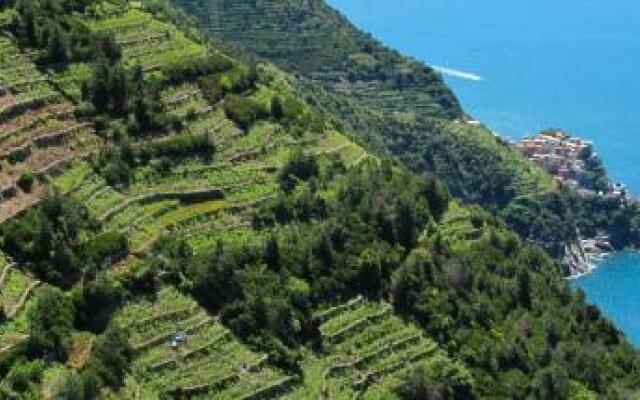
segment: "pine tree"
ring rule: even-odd
[[[276,95],[277,96],[274,96],[271,102],[271,113],[274,119],[276,120],[280,120],[283,118],[284,114],[284,107],[282,101],[280,97]]]
[[[516,291],[517,289],[517,298],[520,305],[526,308],[531,308],[532,303],[531,294],[531,280],[529,272],[523,269],[518,273],[517,278]]]
[[[116,64],[111,71],[110,83],[111,105],[112,110],[115,115],[124,116],[128,110],[128,98],[129,96],[128,91],[127,76],[123,64]]]
[[[68,42],[65,34],[61,28],[57,23],[52,23],[48,29],[47,52],[47,59],[52,62],[64,62],[68,60],[69,56]]]
[[[265,247],[264,256],[265,261],[268,267],[273,270],[278,270],[280,262],[280,253],[277,239],[273,235],[267,242]]]
[[[107,111],[107,107],[109,103],[109,89],[110,69],[105,59],[101,59],[94,65],[92,78],[89,87],[89,91],[91,98],[91,100],[97,110],[103,112]]]

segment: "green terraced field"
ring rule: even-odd
[[[90,22],[90,28],[96,32],[108,31],[115,33],[117,42],[123,47],[123,58],[127,66],[141,65],[148,71],[156,69],[162,66],[183,62],[204,53],[204,47],[187,38],[184,33],[172,25],[160,21],[151,15],[136,9],[131,9],[126,14],[112,18]]]
[[[391,50],[357,29],[341,15],[324,3],[316,2],[309,6],[306,2],[290,0],[257,2],[252,0],[177,0],[178,4],[199,22],[202,29],[212,37],[289,68],[304,75],[315,83],[337,93],[351,96],[364,106],[379,109],[390,115],[410,109],[420,114],[443,117],[460,116],[462,112],[454,96],[444,83],[438,73],[413,60]],[[398,80],[386,77],[397,76]]]
[[[78,162],[69,167],[64,173],[53,178],[52,181],[53,186],[61,193],[66,194],[75,189],[80,189],[81,185],[85,185],[85,180],[88,175],[92,173],[92,167],[86,162]]]
[[[286,391],[294,380],[265,364],[267,357],[250,350],[235,339],[231,333],[193,301],[170,287],[160,290],[155,300],[130,304],[116,317],[115,322],[129,331],[129,339],[137,354],[132,369],[132,379],[128,385],[140,384],[157,395],[163,394],[171,397],[179,397],[217,399],[237,399],[261,394],[274,394]],[[180,345],[172,346],[172,334],[182,332],[186,338]]]
[[[29,285],[31,280],[26,275],[14,268],[10,268],[7,272],[3,271],[5,275],[4,279],[0,288],[0,301],[5,311],[6,314],[12,307],[20,298]]]
[[[165,84],[159,95],[168,115],[181,119],[181,128],[166,135],[155,135],[145,141],[158,144],[177,135],[188,134],[206,134],[215,143],[215,151],[208,159],[189,157],[173,160],[170,171],[159,173],[154,165],[141,165],[133,169],[133,180],[129,188],[116,190],[94,171],[88,163],[77,163],[53,180],[54,187],[86,205],[92,215],[105,224],[104,229],[125,232],[134,251],[147,249],[162,233],[182,233],[197,250],[218,240],[223,232],[225,241],[232,243],[262,241],[266,232],[254,234],[244,230],[250,220],[251,209],[260,203],[275,196],[279,189],[277,172],[287,161],[296,147],[319,157],[337,157],[349,166],[361,161],[366,155],[364,150],[339,133],[332,131],[322,134],[304,132],[295,138],[280,124],[271,120],[258,121],[245,134],[225,114],[223,107],[225,99],[216,104],[209,104],[195,80],[187,80],[177,84]],[[86,19],[88,25],[93,32],[112,32],[123,49],[124,65],[142,64],[147,71],[183,60],[182,56],[194,57],[203,53],[204,48],[174,26],[160,20],[133,6],[122,14],[114,13],[105,19]],[[292,87],[282,73],[269,65],[261,69],[272,76],[271,84],[259,83],[256,88],[243,94],[268,108],[275,93],[292,93]],[[218,190],[220,194],[211,198],[185,201],[183,197],[196,190]],[[220,75],[220,81],[233,80],[238,71],[233,69]],[[80,76],[84,67],[75,66],[66,75]],[[147,144],[141,140],[134,140],[134,146]],[[181,49],[180,58],[175,53],[175,49]],[[309,106],[299,105],[303,111]]]
[[[13,40],[4,36],[0,36],[0,52],[2,59],[0,67],[0,161],[3,172],[0,176],[0,185],[4,188],[14,187],[13,195],[7,196],[0,207],[0,220],[4,221],[32,204],[45,194],[45,190],[22,190],[15,185],[21,175],[28,173],[37,173],[42,176],[48,176],[56,173],[68,163],[86,154],[89,149],[97,149],[101,142],[93,135],[89,125],[74,118],[74,105],[66,99],[61,92],[57,91],[55,82],[58,77],[63,81],[65,76],[44,74],[33,61],[34,54],[23,52]],[[79,71],[69,69],[74,74]]]
[[[357,298],[339,306],[317,313],[315,318],[319,321],[325,350],[317,355],[308,354],[303,364],[305,375],[304,384],[285,398],[296,399],[318,398],[322,396],[329,398],[349,398],[398,384],[403,374],[410,370],[417,364],[433,357],[444,357],[444,353],[439,349],[434,341],[426,337],[420,328],[403,320],[394,314],[390,305],[371,302],[362,298]]]

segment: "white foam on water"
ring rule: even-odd
[[[473,73],[467,72],[462,71],[449,68],[440,66],[433,66],[433,68],[445,75],[458,78],[474,81],[483,81],[483,78],[479,75]]]

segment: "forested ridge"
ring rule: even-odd
[[[387,121],[389,114],[370,105],[366,108],[272,64],[234,53],[232,45],[209,40],[184,13],[164,1],[12,0],[0,8],[0,142],[2,190],[0,240],[0,399],[266,399],[346,398],[411,399],[536,398],[540,399],[633,398],[638,395],[640,355],[604,316],[566,283],[561,266],[537,245],[516,235],[498,214],[459,201],[451,184],[428,172],[417,174],[358,134],[334,106],[342,104],[350,110],[367,110],[360,121]],[[376,91],[410,86],[432,103],[429,123],[452,132],[451,139],[469,137],[468,128],[450,120],[461,115],[458,104],[433,71],[407,60],[405,75],[386,80]],[[477,137],[479,152],[527,172],[512,178],[529,191],[549,186],[549,178],[512,152],[496,153],[499,144]],[[465,153],[452,153],[443,135],[441,147],[431,147],[433,160],[462,157]],[[362,36],[353,46],[369,43],[370,51],[386,54],[372,39]],[[480,186],[482,177],[471,168],[457,171]],[[434,171],[452,182],[459,178]],[[396,117],[391,124],[411,123]],[[402,58],[394,52],[389,65]]]

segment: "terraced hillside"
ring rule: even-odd
[[[126,306],[115,319],[115,323],[127,330],[130,342],[136,353],[132,368],[132,377],[135,381],[129,380],[129,386],[139,385],[156,396],[168,396],[176,398],[241,399],[275,398],[277,394],[286,392],[295,383],[295,379],[269,367],[266,362],[268,356],[255,353],[237,341],[229,331],[214,318],[209,315],[191,299],[180,294],[174,289],[167,288],[160,291],[154,301],[137,303]],[[177,341],[175,335],[182,335],[181,340]]]
[[[304,137],[295,139],[280,132],[278,126],[267,122],[257,125],[247,135],[241,135],[237,128],[218,109],[193,120],[185,126],[185,131],[196,131],[212,127],[217,145],[217,152],[208,160],[188,158],[174,164],[173,169],[158,175],[153,165],[136,168],[134,183],[126,190],[117,190],[109,185],[84,162],[78,163],[52,181],[59,190],[86,205],[94,216],[104,224],[105,230],[115,230],[127,232],[132,250],[139,251],[149,247],[155,239],[165,232],[174,232],[186,237],[197,249],[216,242],[216,234],[230,235],[233,230],[250,226],[250,220],[246,215],[248,210],[266,200],[274,197],[278,191],[278,172],[293,151],[303,143],[307,152],[319,155],[340,156],[347,165],[361,162],[366,155],[364,150],[338,133],[310,134]]]
[[[319,328],[322,335],[323,351],[320,355],[309,354],[303,364],[305,375],[305,384],[286,397],[288,399],[326,398],[346,398],[364,395],[365,398],[375,398],[375,393],[383,393],[385,388],[391,388],[401,383],[403,377],[421,363],[448,358],[444,352],[416,326],[406,322],[393,313],[393,308],[389,304],[369,302],[360,296],[341,305],[316,313],[315,318],[320,324]]]
[[[3,271],[3,279],[0,286],[0,304],[2,304],[5,313],[8,318],[12,318],[18,314],[31,294],[41,282],[30,277],[16,268],[15,265],[8,264]]]
[[[165,398],[261,399],[354,398],[548,398],[546,390],[555,390],[559,399],[569,393],[620,397],[640,388],[632,369],[639,357],[609,322],[568,288],[557,266],[545,253],[509,232],[495,216],[451,200],[445,186],[432,176],[415,176],[398,163],[365,150],[320,99],[336,97],[268,63],[247,64],[236,60],[205,41],[188,25],[160,1],[16,0],[1,12],[0,29],[44,77],[52,92],[75,111],[71,120],[90,124],[96,133],[66,165],[39,185],[51,187],[52,195],[0,224],[1,271],[0,296],[0,398],[158,399]],[[388,100],[368,95],[367,113],[382,121],[386,115],[375,108],[398,100],[397,87]],[[531,171],[517,182],[526,188],[543,188],[549,183]],[[479,138],[477,144],[482,153],[492,153],[500,144]],[[443,121],[460,136],[473,135],[471,127]],[[528,165],[501,152],[501,162],[527,170]],[[433,73],[424,69],[417,86],[424,87]],[[34,21],[47,29],[33,32]],[[434,102],[435,91],[423,99]]]
[[[203,30],[223,42],[260,57],[274,61],[293,71],[302,73],[325,88],[356,97],[365,104],[390,112],[404,112],[408,104],[425,115],[455,118],[463,114],[453,93],[445,86],[439,74],[430,68],[385,47],[368,35],[358,31],[340,14],[326,5],[324,1],[283,0],[253,1],[181,0],[176,2],[198,19]]]
[[[92,21],[88,25],[93,32],[110,32],[115,34],[116,43],[121,46],[123,59],[126,66],[141,65],[145,71],[149,72],[171,64],[179,64],[187,61],[194,57],[202,54],[205,50],[202,46],[185,37],[185,33],[170,24],[164,23],[133,7],[123,15]]]
[[[278,172],[294,150],[302,148],[306,153],[320,155],[341,155],[346,164],[360,162],[366,155],[363,149],[336,132],[328,131],[319,133],[307,132],[295,137],[287,133],[282,125],[273,121],[258,122],[245,134],[225,113],[225,98],[215,102],[207,101],[195,78],[175,84],[166,84],[160,95],[166,114],[182,121],[180,129],[165,135],[154,134],[153,139],[133,143],[134,148],[151,145],[161,146],[181,136],[205,135],[216,147],[214,154],[206,157],[186,157],[173,159],[170,171],[159,173],[157,163],[135,168],[133,182],[126,190],[118,190],[111,186],[86,163],[78,163],[53,181],[56,187],[87,206],[93,215],[105,224],[105,230],[118,230],[127,232],[134,253],[148,248],[162,233],[173,232],[186,236],[198,248],[215,239],[216,232],[240,229],[248,225],[246,210],[275,195],[279,189],[277,181]],[[143,65],[148,74],[153,74],[173,63],[184,62],[184,57],[197,57],[205,51],[202,47],[187,39],[181,32],[137,9],[132,9],[120,17],[91,22],[92,30],[113,32],[123,47],[123,58],[125,65]],[[268,108],[273,97],[280,91],[292,91],[281,77],[278,82],[258,87],[243,94]],[[236,71],[232,70],[225,74],[226,79],[233,79]],[[138,46],[153,50],[145,53],[135,50]],[[265,77],[275,72],[265,68],[262,73]],[[145,38],[140,43],[133,38]]]
[[[85,206],[104,232],[118,231],[126,234],[132,255],[124,261],[125,266],[143,263],[153,243],[164,234],[177,233],[186,238],[196,251],[208,248],[222,237],[243,242],[243,232],[250,228],[253,209],[279,192],[279,171],[294,153],[298,152],[355,166],[369,156],[364,149],[328,126],[294,133],[284,122],[262,118],[245,131],[229,118],[224,97],[213,100],[204,94],[197,75],[175,82],[167,81],[167,70],[206,56],[205,48],[191,39],[181,30],[134,6],[107,13],[101,18],[89,14],[80,19],[92,33],[103,35],[111,33],[122,50],[122,61],[127,70],[142,66],[146,77],[160,84],[159,99],[165,114],[182,123],[175,128],[132,140],[132,151],[170,149],[164,158],[134,166],[130,185],[123,188],[110,184],[96,167],[95,156],[101,151],[102,141],[92,134],[89,125],[74,118],[75,102],[84,101],[81,86],[91,76],[93,67],[86,63],[71,63],[45,75],[34,62],[38,52],[27,53],[7,37],[2,39],[2,51],[12,63],[2,65],[2,78],[6,79],[2,115],[7,151],[14,151],[13,145],[24,145],[28,150],[24,159],[8,162],[1,177],[7,181],[16,174],[33,171],[42,177],[29,192],[18,191],[19,198],[31,196],[34,200],[7,214],[6,219],[32,204],[48,192],[47,186]],[[178,325],[201,317],[198,326],[186,327],[191,339],[180,356],[158,369],[156,376],[148,376],[162,360],[165,345],[150,343],[134,364],[139,377],[162,393],[219,391],[218,398],[259,397],[290,384],[291,378],[264,365],[266,358],[253,353],[231,338],[229,331],[201,310],[195,310]],[[7,321],[2,326],[3,352],[20,351],[19,345],[28,341],[29,323],[25,305],[41,283],[25,268],[12,264],[2,267],[0,299]],[[289,105],[295,106],[300,119],[311,112],[308,106],[296,100],[286,76],[267,65],[258,71],[263,83],[243,90],[241,96],[268,110],[274,97],[279,95]],[[59,390],[54,383],[83,366],[88,356],[80,345],[79,356],[73,348],[71,358],[85,361],[69,362],[73,369],[57,364],[47,370],[43,390],[54,393]],[[215,152],[172,155],[170,146],[177,140],[202,137],[215,146]],[[230,87],[245,73],[246,67],[235,63],[217,78]],[[216,375],[197,377],[209,363],[225,359],[229,364]],[[161,292],[160,308],[172,302],[188,302],[195,308],[193,300]],[[130,328],[132,338],[144,336],[147,326],[136,324]],[[160,319],[151,322],[149,334],[157,333]],[[220,334],[219,342],[211,342],[213,333]],[[175,379],[184,373],[184,380],[166,379],[168,374]],[[255,241],[267,234],[252,235]],[[133,347],[138,351],[139,341],[134,340]],[[190,374],[186,359],[193,363]],[[165,387],[167,381],[175,383],[174,387]],[[213,345],[216,354],[207,354]],[[171,350],[163,356],[176,355]],[[50,134],[53,142],[45,142]],[[228,376],[234,370],[238,376]]]
[[[309,97],[311,92],[318,105],[337,117],[369,146],[377,151],[397,157],[414,171],[434,173],[444,181],[453,195],[469,203],[478,203],[501,215],[515,231],[544,247],[554,256],[561,257],[566,244],[576,240],[576,229],[593,236],[598,231],[607,231],[615,236],[618,247],[640,242],[639,232],[626,224],[613,221],[638,220],[640,212],[637,207],[625,208],[609,204],[603,198],[582,198],[577,192],[550,185],[550,176],[532,164],[485,127],[467,125],[467,119],[454,97],[438,75],[427,66],[386,48],[368,34],[360,31],[323,0],[270,0],[257,2],[252,0],[172,0],[197,21],[210,37],[239,49],[255,57],[270,60],[307,79],[298,81],[300,95]],[[592,218],[593,211],[609,216],[602,218]]]
[[[97,138],[92,135],[89,125],[76,119],[73,114],[75,106],[51,85],[51,77],[42,73],[32,60],[38,53],[23,52],[9,36],[0,36],[0,56],[2,60],[0,67],[0,159],[2,163],[0,182],[2,200],[0,204],[0,221],[4,221],[34,203],[46,193],[44,177],[60,169],[73,160],[88,155],[87,149],[95,148],[98,144]]]
[[[29,331],[27,321],[27,310],[32,301],[35,294],[43,283],[34,278],[27,272],[15,263],[7,261],[3,254],[0,269],[0,314],[7,320],[0,324],[0,362],[14,352],[22,351],[29,337]]]
[[[215,144],[215,152],[205,157],[175,157],[169,171],[159,172],[158,165],[153,163],[135,168],[131,185],[124,190],[112,187],[85,162],[78,163],[54,180],[55,187],[88,207],[91,213],[104,224],[105,230],[126,231],[134,253],[146,249],[163,233],[172,232],[187,236],[197,249],[214,240],[215,232],[241,229],[250,223],[245,215],[248,209],[276,195],[278,189],[278,172],[294,151],[299,150],[318,156],[340,157],[346,165],[355,165],[368,156],[363,149],[335,131],[323,128],[320,132],[307,131],[293,136],[282,124],[275,121],[259,121],[245,133],[225,114],[226,98],[213,102],[205,97],[195,77],[176,83],[165,83],[160,95],[165,113],[183,122],[179,129],[133,143],[133,149],[149,146],[159,147],[180,137],[206,135],[208,141]],[[185,37],[181,31],[137,9],[131,9],[119,17],[91,21],[90,26],[95,32],[112,31],[123,48],[123,61],[126,66],[142,65],[150,76],[160,75],[168,67],[202,55],[204,48]],[[282,94],[292,99],[292,89],[282,74],[266,66],[258,73],[271,82],[243,92],[243,96],[268,109],[274,96]],[[219,78],[232,80],[239,74],[235,67]],[[149,50],[142,53],[137,47]]]
[[[267,356],[254,353],[238,342],[229,331],[190,299],[180,294],[174,289],[167,288],[160,291],[152,302],[147,301],[126,306],[114,321],[128,331],[130,342],[137,354],[125,394],[137,387],[143,387],[146,393],[162,394],[178,397],[221,399],[275,398],[302,399],[323,397],[340,398],[366,392],[374,393],[399,383],[403,375],[420,363],[430,359],[445,360],[446,356],[420,329],[403,321],[393,314],[391,306],[369,302],[360,297],[339,306],[317,314],[325,349],[318,356],[310,352],[302,362],[303,382],[268,367]]]

